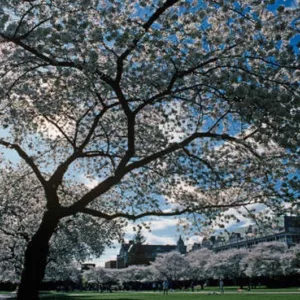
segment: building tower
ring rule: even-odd
[[[180,236],[177,242],[177,252],[178,250],[181,254],[185,254],[186,252],[186,247],[181,237],[182,236]]]

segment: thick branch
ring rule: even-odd
[[[135,153],[135,117],[136,115],[131,111],[127,101],[119,85],[120,84],[115,84],[114,89],[122,107],[125,114],[127,118],[127,141],[128,147],[126,152],[118,167],[116,168],[120,170],[124,168],[130,159]]]
[[[168,212],[167,213],[156,211],[149,212],[136,215],[124,213],[116,213],[111,215],[103,213],[93,209],[87,208],[85,208],[79,211],[79,212],[102,218],[108,220],[112,220],[118,218],[125,218],[129,220],[135,220],[140,219],[147,216],[176,216],[191,212],[189,209],[185,209],[180,211]]]
[[[67,216],[74,214],[85,208],[87,205],[99,196],[107,192],[108,190],[119,182],[125,174],[124,172],[124,174],[117,176],[113,176],[109,177],[100,183],[86,194],[78,201],[69,207],[64,208],[64,215]]]
[[[149,19],[143,26],[143,27],[147,32],[149,29],[152,25],[160,16],[161,15],[169,8],[175,5],[180,0],[167,0],[162,7],[158,8],[157,10]]]
[[[55,191],[62,182],[63,178],[69,167],[81,154],[80,152],[74,152],[73,154],[66,159],[63,163],[59,165],[51,177],[48,182],[49,182],[51,189],[53,189],[54,187]]]
[[[198,209],[188,208],[180,210],[176,210],[171,212],[153,211],[151,211],[139,214],[133,215],[135,214],[124,213],[118,212],[120,213],[111,214],[111,215],[92,209],[88,208],[84,208],[79,211],[81,213],[89,214],[90,215],[96,217],[102,218],[108,220],[113,220],[119,218],[124,218],[130,220],[134,220],[132,221],[146,217],[157,216],[162,217],[177,216],[182,215],[188,213],[193,213],[198,212],[200,213],[208,209],[218,209],[231,208],[245,206],[250,204],[252,203],[248,201],[246,202],[240,203],[236,203],[209,205],[199,207]]]

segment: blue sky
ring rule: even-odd
[[[274,4],[270,6],[270,9],[276,9],[278,6],[283,5],[289,7],[296,7],[297,5],[298,0],[276,0]]]

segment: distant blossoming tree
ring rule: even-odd
[[[242,263],[243,259],[248,256],[250,250],[243,248],[241,249],[232,249],[215,253],[210,257],[206,266],[206,267],[213,278],[217,279],[222,278],[229,278],[234,280],[236,284],[243,285],[243,278],[245,278],[245,272],[244,274],[245,269]]]
[[[203,290],[205,281],[210,278],[211,274],[209,268],[209,263],[210,259],[213,255],[212,251],[206,248],[203,248],[198,250],[192,251],[187,254],[186,259],[188,261],[189,265],[188,273],[187,274],[187,278],[195,282],[201,281],[201,290],[202,288]]]
[[[78,285],[81,285],[82,279],[81,264],[75,261],[73,261],[67,264],[65,263],[59,267],[58,266],[54,264],[47,267],[45,276],[44,280],[47,281],[58,282],[56,281],[65,282],[70,282],[74,283]]]
[[[102,267],[97,267],[86,271],[83,274],[83,280],[88,283],[95,284],[98,290],[103,290],[105,286],[110,284],[114,281],[116,281],[116,271],[112,269],[106,269]]]
[[[287,275],[284,270],[288,266],[287,262],[284,258],[287,251],[287,247],[285,243],[279,242],[264,242],[266,243],[261,243],[255,246],[244,260],[243,264],[246,266],[245,273],[250,278],[263,276],[268,277],[273,277],[279,275]]]
[[[179,280],[185,279],[189,270],[189,266],[188,262],[183,255],[178,252],[174,251],[172,251],[172,252],[161,254],[157,256],[155,260],[151,265],[159,272],[160,276],[160,280],[178,281]]]
[[[293,273],[299,274],[300,272],[300,246],[299,244],[297,245],[291,249],[293,254],[293,258],[292,265]]]
[[[32,1],[0,0],[0,145],[6,151],[1,156],[2,166],[7,166],[12,158],[6,152],[15,153],[28,165],[39,184],[37,204],[45,203],[43,212],[36,220],[35,232],[27,243],[18,299],[38,299],[39,285],[44,276],[50,241],[55,231],[68,218],[72,219],[80,215],[89,215],[105,220],[116,220],[121,224],[147,216],[170,216],[184,214],[194,223],[203,220],[205,213],[210,219],[230,207],[245,206],[252,203],[262,203],[274,209],[282,209],[282,202],[288,201],[292,210],[299,182],[297,176],[293,177],[299,149],[299,58],[294,44],[300,8],[288,9],[282,6],[271,12],[269,4],[275,1],[233,0],[205,0],[201,1],[155,0],[150,2],[134,0],[38,0]]]
[[[150,267],[152,266],[138,265],[132,265],[127,268],[123,269],[118,269],[116,273],[116,277],[121,283],[126,282],[134,281],[139,282],[152,281],[154,275],[153,272],[153,268]]]

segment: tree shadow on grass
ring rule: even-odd
[[[41,297],[42,299],[49,300],[72,300],[70,299],[79,300],[90,300],[88,299],[94,300],[98,300],[96,299],[103,300],[143,300],[140,298],[130,298],[126,297],[116,298],[112,298],[108,297],[108,299],[104,294],[103,296],[101,295],[98,296],[94,295],[88,295],[84,296],[80,295],[62,295],[58,296],[53,296]]]
[[[71,300],[72,298],[75,300],[88,300],[90,299],[95,300],[99,299],[100,300],[143,300],[140,298],[130,298],[126,297],[118,298],[112,298],[108,297],[108,299],[104,294],[102,298],[102,295],[96,296],[98,295],[88,295],[84,296],[80,295],[67,295],[63,294],[59,295],[49,295],[48,293],[42,292],[40,294],[40,299],[51,300]],[[8,299],[7,295],[0,295],[0,300],[15,300],[18,298],[14,297],[9,297]]]
[[[99,296],[98,300],[141,300],[143,299],[131,298],[114,298],[116,299],[112,298],[103,298],[100,296]],[[72,296],[68,299],[73,298],[75,298],[77,300],[86,300],[91,299],[95,300],[97,299],[93,298],[95,296],[84,296],[86,297],[78,296]]]
[[[107,298],[103,298],[100,296],[99,298],[95,298],[95,296],[83,296],[85,297],[79,296],[67,296],[63,297],[48,297],[43,299],[47,300],[65,300],[69,299],[80,300],[90,300],[88,299],[97,300],[95,299],[104,300],[141,300],[143,299],[131,298]]]

